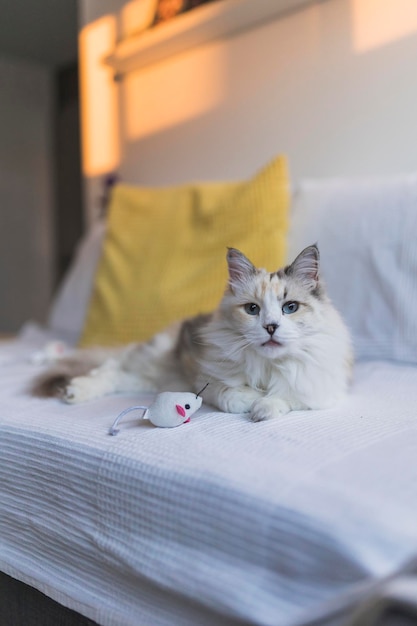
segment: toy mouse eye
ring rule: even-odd
[[[187,410],[191,408],[189,404],[185,404],[185,409],[187,409]]]
[[[254,303],[248,303],[244,305],[244,309],[247,314],[252,315],[254,316],[259,314],[260,310],[260,306]]]

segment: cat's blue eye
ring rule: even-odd
[[[298,310],[299,306],[299,303],[294,301],[293,301],[285,303],[282,307],[282,310],[284,314],[290,314],[294,313]]]
[[[244,311],[250,315],[258,315],[260,311],[260,306],[254,303],[248,303],[244,305]]]

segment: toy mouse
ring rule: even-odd
[[[116,427],[120,420],[128,413],[134,410],[145,410],[141,419],[147,419],[154,425],[158,427],[169,428],[176,427],[184,423],[189,422],[191,417],[202,405],[202,399],[201,394],[207,386],[207,385],[197,394],[186,392],[163,392],[157,395],[156,399],[149,407],[143,406],[134,406],[126,409],[120,413],[109,430],[109,435],[116,435],[119,431]]]
[[[30,358],[30,362],[37,365],[43,365],[51,363],[65,356],[68,351],[68,346],[63,342],[58,340],[54,340],[48,342],[42,349],[31,354]]]

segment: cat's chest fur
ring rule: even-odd
[[[288,389],[288,382],[279,364],[264,358],[251,350],[247,350],[242,354],[240,359],[232,365],[229,363],[229,371],[225,368],[223,375],[226,379],[228,375],[233,379],[233,383],[239,385],[245,385],[262,392],[267,392],[273,389],[284,391]]]
[[[277,377],[277,371],[272,363],[255,354],[249,352],[245,356],[241,369],[242,383],[260,391],[267,391],[271,384],[272,380],[276,381]]]

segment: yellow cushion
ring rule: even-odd
[[[289,187],[285,157],[277,157],[249,181],[236,183],[205,183],[158,189],[120,185],[114,188],[109,209],[107,232],[84,328],[80,342],[82,346],[120,344],[145,340],[174,321],[202,312],[208,312],[216,308],[225,288],[227,277],[226,254],[228,246],[238,248],[258,266],[274,270],[284,263],[286,252],[287,216],[289,201]]]

